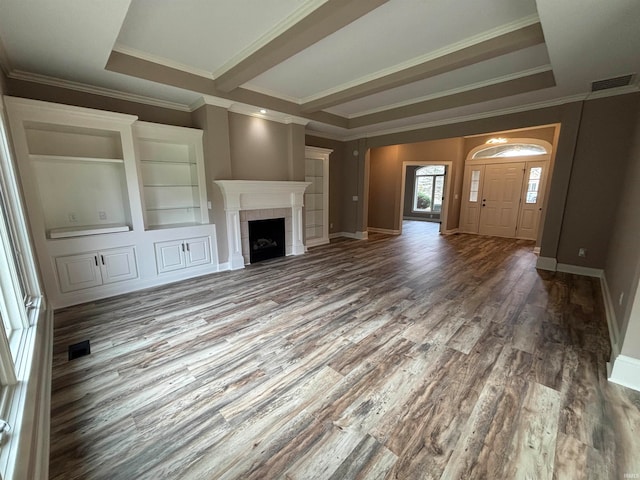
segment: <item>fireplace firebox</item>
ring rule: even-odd
[[[273,218],[275,219],[256,220],[248,222],[249,234],[250,264],[273,258],[281,257],[285,256],[285,218]]]

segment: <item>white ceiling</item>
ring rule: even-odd
[[[446,54],[539,21],[544,33],[544,42],[423,79],[327,107],[324,111],[349,119],[489,85],[552,69],[556,86],[435,111],[351,129],[320,121],[313,115],[307,129],[348,138],[441,123],[588,97],[593,80],[640,72],[640,0],[391,0],[262,72],[239,87],[285,100],[296,106]],[[203,93],[147,80],[104,69],[113,50],[209,79],[213,83],[215,79],[310,15],[332,0],[0,0],[0,42],[5,52],[0,61],[8,77],[58,85],[171,106],[185,110],[200,103]],[[617,92],[637,90],[637,75],[633,85]],[[341,0],[358,4],[364,0]],[[263,105],[243,106],[246,110]]]

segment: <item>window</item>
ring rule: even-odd
[[[415,180],[413,206],[413,212],[425,213],[430,212],[434,213],[442,211],[442,200],[444,193],[444,185],[445,165],[432,165],[419,168],[415,172]]]
[[[525,203],[529,204],[533,204],[537,203],[538,193],[539,187],[542,171],[542,167],[532,167],[530,170],[527,186],[526,196]]]
[[[44,311],[41,291],[18,185],[7,134],[2,97],[0,95],[0,318],[2,325],[0,334],[0,425],[3,421],[10,425],[11,430],[0,447],[0,478],[11,478],[17,468],[25,471],[25,465],[37,472],[46,460],[46,448],[37,437],[42,431],[41,426],[48,414],[44,407],[47,395],[50,366],[50,354],[49,347],[52,335],[52,313]],[[28,452],[24,445],[35,445]],[[37,473],[36,478],[44,478]]]
[[[471,173],[470,190],[469,202],[478,202],[478,196],[480,181],[480,170],[473,170]]]
[[[502,145],[490,146],[475,152],[472,156],[472,159],[489,158],[499,158],[525,156],[545,155],[549,152],[541,145],[524,143],[513,143]]]

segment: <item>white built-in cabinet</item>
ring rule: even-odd
[[[333,150],[306,146],[305,151],[305,181],[310,183],[305,192],[304,196],[305,218],[305,245],[309,247],[329,243],[329,156]]]
[[[215,228],[209,221],[201,130],[141,122],[134,116],[11,97],[5,98],[18,169],[34,243],[48,299],[54,307],[66,306],[211,272],[218,271]],[[168,271],[160,268],[155,246],[164,242],[178,242],[192,249],[193,255],[186,254],[185,268]],[[199,239],[193,243],[183,239]]]
[[[208,223],[208,213],[206,196],[202,141],[203,132],[198,130],[160,125],[137,121],[134,125],[134,139],[139,161],[144,221],[147,229]]]
[[[138,275],[136,264],[135,247],[126,247],[59,257],[55,259],[62,292],[68,292],[106,284],[135,279]]]
[[[159,274],[173,271],[211,263],[211,247],[209,237],[190,238],[189,239],[160,242],[155,244],[156,260]]]

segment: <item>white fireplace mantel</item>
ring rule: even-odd
[[[220,188],[223,197],[226,216],[228,245],[229,249],[229,264],[230,270],[244,268],[244,258],[242,254],[240,223],[240,211],[279,208],[292,208],[292,244],[291,255],[303,254],[305,249],[302,238],[302,209],[304,202],[304,192],[310,182],[282,181],[223,180],[213,181]]]

